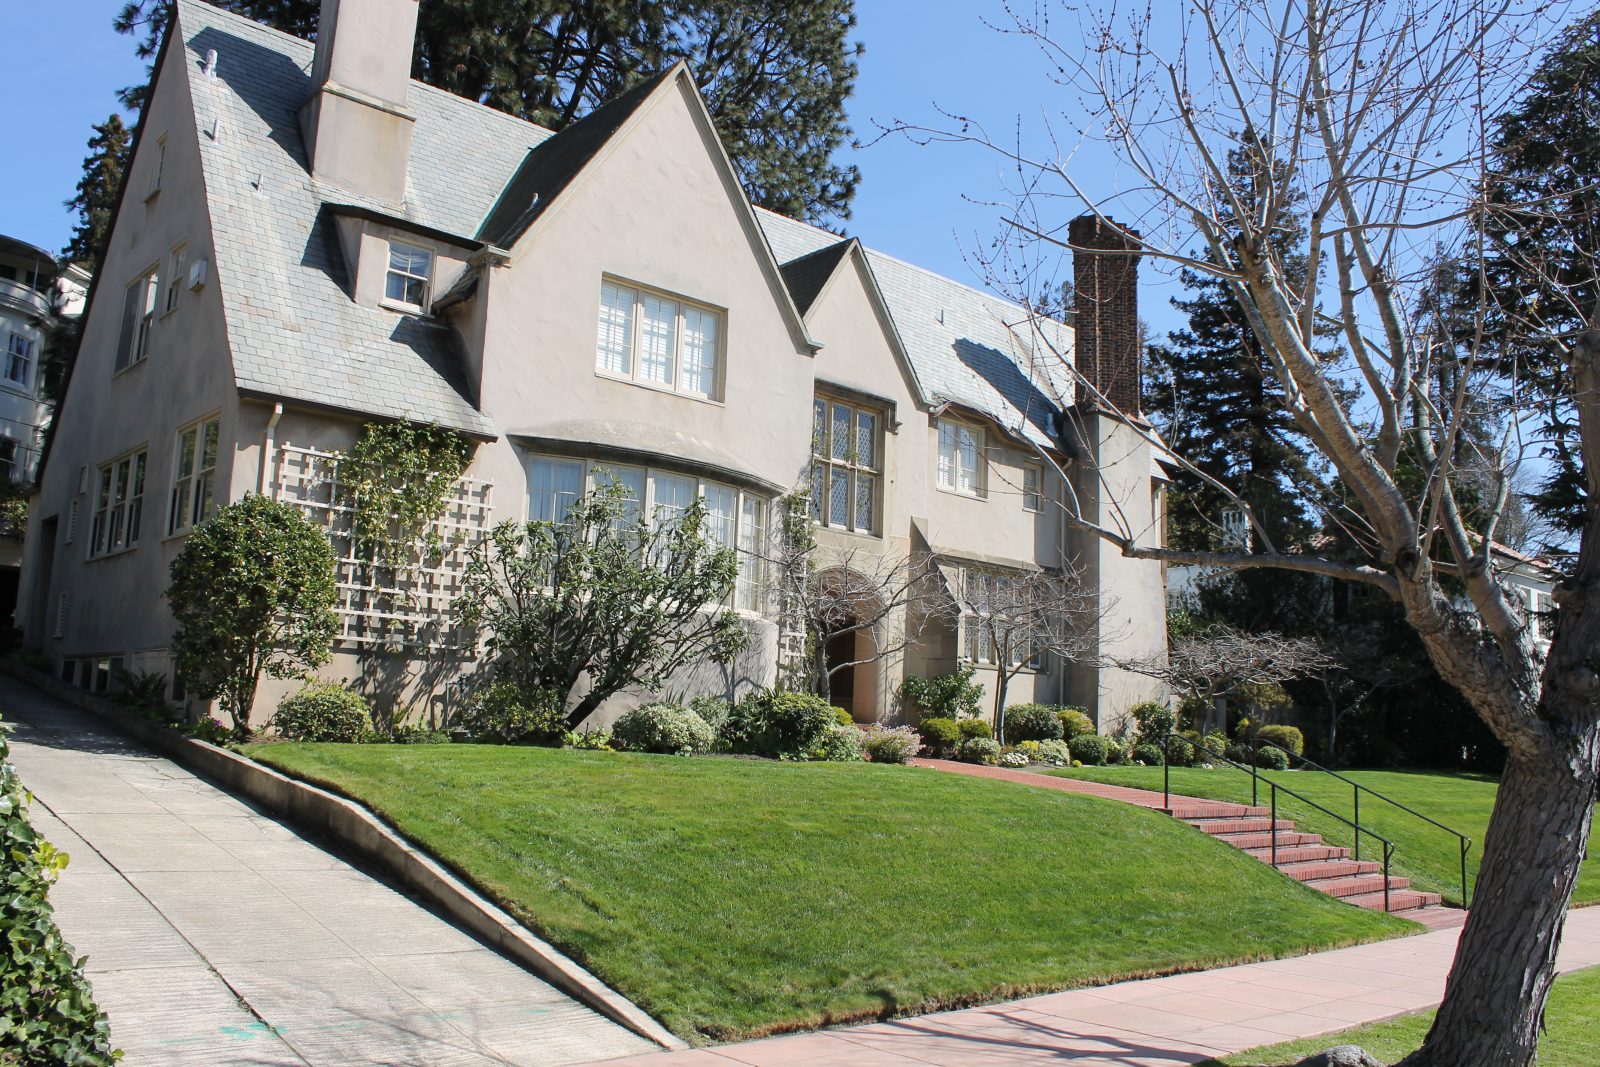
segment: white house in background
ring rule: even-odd
[[[1072,223],[1081,311],[1075,324],[1041,321],[1020,307],[804,223],[752,208],[685,66],[672,66],[557,134],[410,79],[416,0],[324,0],[315,46],[194,0],[178,0],[134,143],[125,186],[32,516],[22,614],[28,643],[55,659],[63,678],[97,689],[116,684],[117,668],[170,674],[171,619],[162,597],[172,556],[216,504],[257,492],[294,503],[327,528],[341,559],[338,644],[326,675],[352,681],[396,709],[441,717],[480,665],[448,623],[463,551],[422,572],[380,618],[330,495],[334,456],[374,421],[407,420],[455,429],[477,444],[445,522],[468,543],[498,519],[551,518],[606,471],[629,486],[652,517],[705,498],[716,536],[741,557],[734,603],[753,639],[739,662],[673,679],[672,691],[734,694],[777,678],[785,622],[762,592],[761,559],[779,499],[809,481],[819,540],[876,553],[932,552],[944,579],[1078,565],[1106,606],[1095,639],[1108,660],[1165,651],[1162,569],[1067,530],[1058,503],[1072,497],[1091,519],[1121,522],[1147,544],[1159,543],[1163,479],[1145,437],[1094,399],[1102,394],[1138,417],[1137,257],[1125,236],[1088,218]],[[944,674],[969,660],[992,685],[996,658],[954,620],[934,626],[905,654],[849,669],[836,698],[862,722],[899,715],[895,691],[906,674]],[[1012,699],[1080,703],[1107,723],[1152,691],[1148,678],[1046,659],[1025,666]],[[269,713],[285,686],[262,685],[257,714]]]

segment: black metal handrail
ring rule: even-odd
[[[1358,835],[1363,832],[1383,843],[1383,886],[1384,912],[1390,912],[1390,876],[1392,856],[1396,848],[1394,843],[1382,835],[1329,809],[1288,787],[1266,778],[1270,791],[1269,831],[1270,835],[1270,864],[1277,869],[1278,839],[1277,799],[1279,790],[1291,796],[1352,828]],[[1161,740],[1163,756],[1163,807],[1170,811],[1170,744],[1174,739],[1236,768],[1249,771],[1252,776],[1252,806],[1256,806],[1258,776],[1256,767],[1242,764],[1200,742],[1175,733],[1168,733]]]
[[[1360,816],[1360,794],[1365,793],[1428,823],[1458,838],[1459,848],[1461,899],[1463,909],[1470,906],[1467,872],[1467,857],[1473,842],[1470,837],[1367,786],[1353,780],[1304,756],[1268,740],[1258,738],[1251,741],[1252,758],[1262,745],[1282,752],[1292,761],[1296,761],[1314,770],[1328,774],[1351,786],[1353,790],[1353,817],[1358,823]],[[1360,836],[1358,831],[1354,851],[1355,859],[1360,860]]]

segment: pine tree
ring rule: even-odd
[[[559,130],[640,80],[680,59],[686,60],[749,196],[758,205],[818,223],[846,219],[859,175],[857,168],[836,163],[832,155],[852,136],[843,107],[855,81],[860,46],[846,39],[855,22],[852,0],[818,0],[800,5],[778,0],[554,0],[512,4],[499,0],[430,0],[420,8],[413,75],[427,83],[550,128]],[[215,0],[219,6],[299,36],[314,36],[320,0]],[[121,33],[142,34],[138,54],[147,59],[156,53],[168,19],[165,0],[127,0],[114,25]],[[124,102],[137,108],[145,91],[143,86],[123,90]]]
[[[1600,302],[1600,84],[1600,12],[1578,21],[1536,69],[1520,102],[1497,118],[1489,215],[1482,230],[1487,248],[1481,278],[1474,271],[1466,284],[1484,286],[1487,297],[1486,346],[1510,378],[1525,384],[1524,397],[1538,412],[1549,472],[1529,501],[1534,511],[1565,535],[1575,533],[1583,523],[1586,498],[1571,385],[1566,381],[1561,356],[1546,339],[1592,328],[1589,317]]]
[[[1145,404],[1171,449],[1247,501],[1279,552],[1300,544],[1317,528],[1307,500],[1319,490],[1319,479],[1305,458],[1311,452],[1281,401],[1281,387],[1256,336],[1224,281],[1200,270],[1185,269],[1179,274],[1190,295],[1172,300],[1173,306],[1188,316],[1187,326],[1169,333],[1167,343],[1147,347]],[[1218,526],[1229,496],[1190,471],[1178,474],[1169,499],[1169,542],[1173,547],[1205,550],[1218,547]],[[1229,155],[1228,168],[1237,197],[1248,207],[1255,201],[1254,186],[1267,178],[1266,167],[1247,134]],[[1295,251],[1304,234],[1302,217],[1290,213],[1279,217],[1270,248],[1286,277],[1304,276],[1305,262]]]
[[[96,269],[108,234],[129,153],[130,135],[120,116],[114,113],[104,122],[93,127],[93,135],[88,142],[89,155],[84,160],[83,174],[77,186],[76,195],[64,204],[78,213],[78,220],[63,254],[64,259]]]

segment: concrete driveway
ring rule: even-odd
[[[72,859],[51,895],[60,927],[79,955],[88,955],[87,972],[127,1065],[481,1065],[556,1065],[638,1054],[657,1047],[559,992],[391,886],[77,710],[0,675],[0,718],[13,724],[12,760],[35,799],[31,814],[37,828]]]

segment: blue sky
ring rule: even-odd
[[[134,57],[134,39],[113,33],[110,23],[121,0],[57,0],[53,3],[12,2],[0,4],[0,97],[8,101],[5,123],[8,144],[25,146],[0,173],[0,231],[56,251],[66,242],[73,221],[61,203],[74,192],[91,127],[116,108],[114,90],[142,79],[144,64]],[[1019,114],[1034,128],[1048,99],[1047,72],[1029,45],[985,27],[982,19],[1003,19],[999,0],[916,2],[912,0],[859,0],[857,38],[867,47],[849,114],[862,142],[872,142],[879,122],[938,123],[938,107],[978,117],[997,136],[1011,130]],[[885,252],[973,284],[981,279],[970,254],[999,232],[997,211],[980,203],[1004,196],[1004,174],[998,158],[970,145],[916,145],[900,135],[843,152],[864,174],[847,230]],[[1142,309],[1146,318],[1161,320],[1170,288],[1147,269]]]

